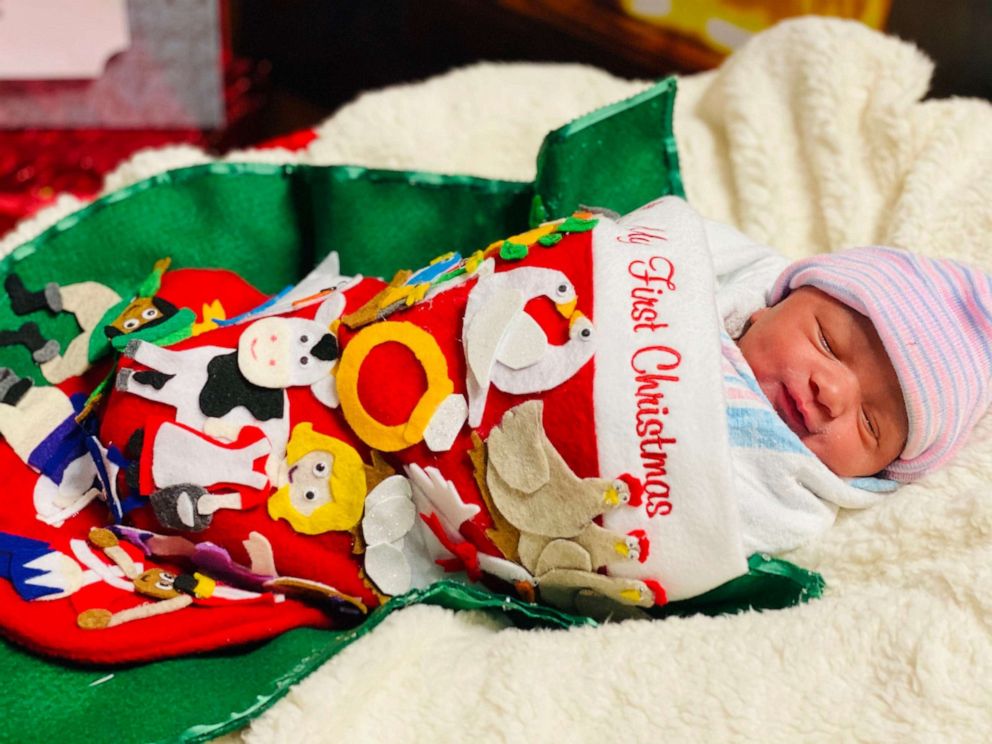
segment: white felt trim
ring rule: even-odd
[[[611,564],[610,575],[659,580],[672,600],[698,595],[747,571],[734,492],[724,404],[719,338],[720,324],[714,298],[715,283],[702,220],[683,200],[666,197],[615,222],[603,217],[593,232],[594,320],[598,334],[593,388],[600,476],[610,478],[629,472],[646,486],[641,507],[620,508],[604,515],[603,526],[620,534],[645,529],[653,548],[644,564],[634,561]]]

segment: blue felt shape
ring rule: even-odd
[[[420,269],[411,276],[406,282],[407,285],[413,285],[432,281],[450,269],[455,267],[461,262],[462,258],[458,253],[454,253],[452,257],[427,266]]]
[[[7,579],[22,598],[29,601],[60,592],[60,588],[37,585],[29,582],[33,579],[43,576],[46,572],[27,566],[33,561],[53,551],[47,543],[41,541],[0,531],[0,577]]]

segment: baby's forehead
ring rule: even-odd
[[[807,316],[815,319],[828,338],[828,342],[843,349],[848,355],[875,357],[881,364],[891,366],[891,358],[871,318],[819,288],[810,286],[803,286],[794,290],[779,302],[781,313],[790,319]]]
[[[828,318],[846,321],[870,328],[874,331],[874,326],[871,320],[856,309],[816,287],[810,286],[802,286],[795,289],[778,302],[783,313],[829,313]]]

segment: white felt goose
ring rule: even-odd
[[[562,272],[546,268],[522,267],[480,278],[468,297],[463,326],[463,344],[467,366],[467,389],[469,397],[469,425],[474,427],[481,423],[490,384],[506,392],[521,394],[549,389],[569,379],[592,356],[592,324],[575,309],[577,298],[573,285]],[[525,310],[527,303],[542,296],[551,300],[563,316],[570,320],[569,341],[559,346],[550,345],[542,328]]]

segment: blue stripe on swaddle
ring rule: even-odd
[[[758,408],[727,405],[727,415],[731,446],[742,448],[758,448],[770,451],[781,452],[812,456],[812,454],[778,416],[774,411]]]
[[[735,343],[725,332],[721,336],[728,425],[731,446],[741,448],[757,448],[772,452],[782,452],[809,456],[813,455],[777,414],[768,401]]]

